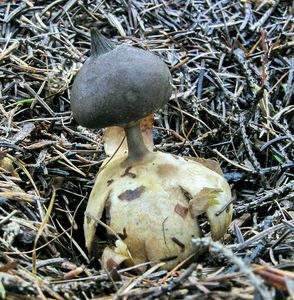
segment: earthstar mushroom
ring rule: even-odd
[[[71,100],[74,117],[81,125],[91,128],[97,128],[117,125],[124,128],[128,146],[128,153],[115,156],[105,164],[99,173],[89,199],[85,215],[84,227],[86,243],[89,253],[93,252],[96,227],[105,212],[107,233],[115,237],[115,245],[104,248],[102,260],[109,270],[123,262],[128,265],[139,264],[148,261],[166,261],[164,269],[170,269],[197,251],[192,243],[192,238],[203,236],[196,217],[205,212],[210,223],[212,239],[217,240],[224,235],[231,221],[232,214],[231,191],[216,162],[208,160],[194,160],[165,153],[149,151],[143,141],[139,124],[140,120],[162,106],[169,100],[171,93],[171,75],[166,65],[156,56],[144,50],[125,45],[116,46],[94,29],[91,36],[92,53],[79,72],[73,85]]]

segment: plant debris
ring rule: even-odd
[[[294,247],[293,234],[294,218],[293,141],[294,118],[293,93],[294,89],[293,22],[293,6],[291,1],[278,0],[250,1],[230,0],[212,1],[127,1],[123,0],[103,1],[34,1],[1,1],[0,6],[0,210],[0,299],[87,299],[95,297],[136,299],[165,297],[176,298],[251,299],[255,296],[285,299],[293,296]],[[218,160],[226,178],[232,186],[234,210],[233,220],[222,246],[204,241],[194,241],[208,247],[213,255],[207,250],[197,264],[179,265],[169,272],[160,270],[163,262],[155,263],[150,269],[138,275],[145,264],[108,273],[102,268],[100,262],[89,258],[84,242],[82,224],[87,201],[97,173],[106,157],[103,146],[102,130],[89,130],[77,125],[72,116],[70,105],[70,87],[82,64],[90,54],[90,29],[94,25],[106,36],[117,43],[122,42],[151,51],[160,56],[170,68],[175,88],[169,104],[156,113],[153,132],[155,149],[177,155]],[[100,224],[97,230],[101,230],[101,239],[97,239],[97,248],[104,248],[109,243]],[[209,233],[208,223],[204,217],[199,221],[202,231]],[[251,278],[257,278],[262,284],[258,288]]]

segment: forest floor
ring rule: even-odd
[[[0,299],[254,299],[294,299],[294,186],[293,173],[294,159],[293,144],[294,116],[293,93],[294,89],[293,22],[294,7],[290,0],[239,1],[233,0],[166,1],[162,0],[136,1],[117,0],[109,1],[80,1],[76,0],[38,1],[0,1],[0,265]],[[197,262],[184,267],[180,265],[172,271],[164,271],[154,268],[142,274],[136,273],[136,269],[120,269],[110,274],[103,270],[99,261],[88,256],[83,237],[83,215],[97,172],[106,157],[103,144],[103,130],[89,130],[78,125],[73,118],[70,105],[71,86],[77,72],[90,54],[90,28],[94,26],[115,43],[126,43],[149,50],[160,56],[170,68],[175,88],[169,104],[156,113],[153,133],[155,149],[182,156],[217,159],[232,189],[234,210],[232,223],[222,243],[210,243],[209,249]],[[209,225],[202,216],[199,221],[205,235],[209,234]]]

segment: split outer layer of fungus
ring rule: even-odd
[[[81,125],[91,128],[97,128],[116,125],[124,128],[128,146],[128,153],[117,155],[105,163],[98,175],[87,205],[84,226],[86,245],[90,253],[94,253],[96,227],[106,211],[106,226],[109,235],[115,236],[115,244],[104,249],[102,259],[106,268],[110,270],[123,262],[127,265],[139,264],[148,261],[156,262],[165,261],[163,268],[170,269],[194,253],[196,257],[198,250],[192,243],[192,238],[203,236],[196,217],[205,212],[210,223],[212,239],[217,240],[224,235],[231,221],[232,214],[231,191],[216,162],[205,160],[196,160],[180,157],[165,153],[149,151],[144,143],[139,125],[140,120],[167,103],[171,94],[171,75],[166,65],[156,56],[144,50],[125,45],[117,46],[102,36],[95,28],[92,32],[92,54],[78,73],[73,86],[71,100],[74,117]]]

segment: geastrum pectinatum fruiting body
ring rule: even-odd
[[[195,160],[160,152],[153,152],[148,150],[143,140],[139,124],[140,120],[165,104],[171,95],[171,75],[166,65],[156,56],[144,50],[125,45],[115,46],[95,29],[91,33],[92,51],[91,55],[79,72],[73,85],[71,101],[74,116],[81,125],[91,128],[99,128],[113,125],[124,127],[129,153],[116,155],[103,166],[98,175],[89,199],[85,215],[84,227],[86,244],[89,251],[93,252],[97,224],[104,214],[108,234],[116,237],[116,245],[105,247],[102,259],[108,270],[123,262],[129,265],[150,261],[167,261],[163,268],[170,269],[196,251],[192,244],[192,238],[202,236],[197,219],[198,214],[206,213],[210,223],[212,239],[219,240],[225,233],[232,218],[231,191],[216,162],[205,160]]]

